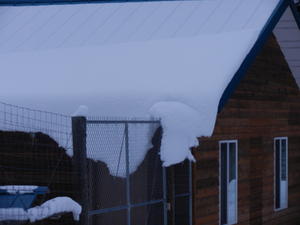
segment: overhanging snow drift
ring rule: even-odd
[[[0,8],[4,14],[0,24],[0,39],[4,44],[0,45],[0,68],[7,76],[0,86],[0,94],[5,100],[15,104],[20,104],[52,111],[59,111],[70,115],[79,104],[88,105],[90,115],[122,117],[160,117],[164,131],[161,152],[161,156],[166,166],[182,161],[186,158],[193,159],[189,150],[190,147],[197,144],[197,136],[210,136],[214,127],[220,97],[257,39],[261,30],[280,0],[262,0],[245,1],[239,0],[217,1],[180,1],[158,2],[110,3],[83,5],[76,5],[12,7]],[[21,15],[14,21],[8,22],[16,13]],[[133,164],[139,164],[139,159]]]

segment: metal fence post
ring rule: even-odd
[[[127,225],[131,225],[131,205],[130,188],[130,173],[129,169],[130,167],[129,162],[130,164],[129,157],[129,137],[128,124],[126,121],[125,126],[125,145],[126,163],[126,190],[127,208]]]
[[[86,117],[72,117],[72,126],[73,148],[73,154],[75,166],[76,171],[78,176],[77,178],[79,185],[78,191],[80,192],[78,201],[82,207],[82,212],[80,218],[80,225],[88,225],[88,190],[87,163],[86,140]]]
[[[166,169],[163,165],[162,167],[163,181],[163,207],[164,221],[164,225],[167,225],[168,223],[168,210],[167,193],[167,180]]]
[[[193,170],[192,163],[193,162],[189,161],[189,224],[192,225],[193,223],[193,186],[192,188],[193,182]]]

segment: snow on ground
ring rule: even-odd
[[[63,213],[72,212],[74,220],[79,220],[79,217],[82,209],[80,205],[69,197],[57,197],[47,201],[41,205],[28,209],[27,211],[21,208],[0,208],[0,221],[8,221],[12,220],[21,221],[30,220],[30,222],[34,222],[40,220],[50,217],[56,214]]]
[[[2,99],[11,103],[49,111],[54,111],[69,115],[81,104],[88,106],[90,116],[131,118],[138,117],[151,119],[153,115],[160,118],[164,129],[161,152],[161,158],[166,166],[182,161],[186,158],[193,160],[189,148],[197,144],[197,136],[211,136],[215,123],[219,101],[224,90],[259,36],[261,30],[279,1],[275,0],[256,0],[250,1],[230,0],[230,4],[226,1],[176,1],[137,3],[116,3],[99,5],[103,13],[95,13],[96,18],[84,18],[87,12],[94,9],[93,5],[55,6],[10,8],[12,12],[20,10],[33,26],[25,26],[20,18],[10,24],[5,24],[13,14],[8,13],[0,26],[7,32],[1,40],[11,36],[9,44],[0,45],[0,65],[2,73],[6,75],[5,82],[0,82],[0,95]],[[119,164],[117,159],[118,153],[108,154],[101,144],[93,148],[97,142],[88,143],[88,157],[106,162],[112,174],[117,174],[124,170],[124,164]],[[130,159],[132,172],[139,165],[149,148],[149,139],[154,130],[150,128],[143,131],[148,140],[141,140],[136,149],[137,156]],[[92,35],[79,45],[67,44],[75,36],[81,40],[88,33]],[[42,26],[30,20],[35,16],[45,21],[42,31],[36,32],[37,28]],[[23,25],[26,32],[20,32],[19,36],[15,36],[14,28]],[[130,38],[125,26],[139,38]],[[34,45],[38,42],[46,44],[41,47]],[[175,24],[173,16],[165,17],[172,14],[177,15]],[[81,27],[77,25],[78,21],[85,21]],[[116,128],[104,128],[102,133],[105,137],[104,131]],[[114,36],[119,41],[110,41]],[[94,28],[91,32],[86,32],[88,28]],[[51,18],[52,12],[55,19]],[[115,141],[114,136],[110,140]]]
[[[35,192],[33,191],[38,188],[38,186],[22,185],[6,185],[4,186],[0,186],[1,191],[2,190],[6,190],[9,194],[14,194],[18,193],[22,194]]]
[[[71,212],[73,213],[73,218],[78,221],[82,209],[80,205],[69,197],[57,197],[47,201],[41,205],[28,209],[28,217],[30,221],[31,222],[35,222],[35,221],[44,219],[52,216],[53,215],[60,213]]]

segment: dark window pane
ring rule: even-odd
[[[227,145],[226,143],[222,143],[221,146],[221,224],[227,224]]]
[[[132,214],[131,220],[131,224],[134,225],[163,225],[164,220],[163,209],[163,204],[161,203],[157,203],[159,204],[155,204],[146,206],[139,207],[135,207],[131,209],[131,216]],[[113,223],[110,224],[113,225]],[[119,224],[114,224],[117,225]]]
[[[236,144],[234,143],[230,143],[229,146],[229,182],[236,179]]]
[[[175,216],[176,214],[175,221],[175,225],[189,225],[189,197],[179,197],[175,199]]]
[[[276,140],[275,143],[275,186],[275,206],[276,208],[280,208],[280,140]]]

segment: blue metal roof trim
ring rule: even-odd
[[[293,1],[294,0],[290,0],[290,7],[296,21],[298,27],[300,30],[300,11],[299,13],[297,7]]]
[[[244,76],[245,76],[248,69],[254,61],[257,55],[258,55],[270,34],[271,34],[274,28],[285,11],[289,5],[290,1],[291,0],[281,0],[278,4],[276,8],[268,20],[260,34],[256,42],[251,50],[246,57],[236,73],[223,93],[223,94],[219,102],[218,111],[219,112],[221,112],[224,107],[233,93]]]
[[[61,5],[80,4],[89,4],[102,3],[100,4],[107,3],[115,3],[134,2],[148,2],[167,1],[179,1],[177,0],[90,0],[86,1],[82,0],[0,0],[0,6],[24,6],[43,5]],[[197,1],[195,0],[180,0],[183,1]]]

